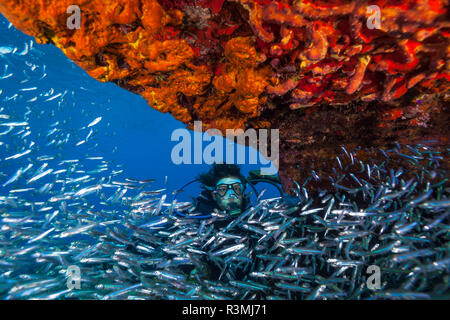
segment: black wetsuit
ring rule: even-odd
[[[211,194],[208,190],[203,190],[199,196],[194,199],[194,204],[195,208],[193,212],[199,212],[205,215],[211,214],[215,210],[213,209],[221,210],[218,206],[216,201],[213,198]],[[202,261],[204,265],[202,266],[204,267],[202,271],[207,273],[204,276],[210,280],[218,280],[221,273],[221,271],[209,258],[205,257]],[[237,218],[237,216],[230,216],[229,218],[225,218],[214,221],[214,229],[218,232],[228,225],[232,220]],[[251,197],[248,195],[244,195],[242,204],[241,209],[243,213],[248,208],[250,203],[249,199]],[[236,279],[239,279],[245,275],[238,272],[235,276]],[[246,245],[251,247],[255,244],[251,244],[248,240]],[[246,234],[246,230],[241,230],[243,236]]]
[[[195,208],[191,213],[200,213],[203,215],[209,215],[214,212],[214,209],[220,210],[216,202],[208,190],[203,190],[199,196],[193,200]],[[219,267],[209,259],[206,255],[200,262],[202,266],[202,268],[196,271],[201,273],[203,278],[206,278],[210,280],[217,280],[222,272]],[[237,218],[236,216],[227,218],[224,218],[214,221],[214,229],[218,232],[230,223],[233,219]],[[129,245],[126,249],[136,254],[142,255],[135,247],[141,240],[133,236],[132,241],[135,245]],[[177,268],[187,275],[191,273],[196,266],[190,265],[179,265]],[[244,195],[243,200],[242,211],[246,210],[249,203],[249,195]],[[143,270],[154,270],[154,266],[149,266],[147,267],[143,266]],[[238,273],[234,276],[238,279],[244,276]],[[245,244],[249,247],[253,247],[253,243],[248,242]],[[245,235],[246,231],[242,230],[243,235]],[[159,253],[164,256],[163,252]]]
[[[211,213],[215,210],[213,209],[218,209],[219,211],[219,208],[216,201],[212,198],[211,192],[207,191],[208,190],[203,190],[198,197],[194,199],[194,204],[195,208],[193,212],[199,212],[206,215]]]

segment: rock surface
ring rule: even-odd
[[[39,43],[51,43],[60,48],[67,56],[99,81],[112,82],[145,98],[150,106],[162,112],[167,112],[192,129],[194,120],[202,120],[204,129],[280,128],[280,175],[287,191],[293,184],[293,180],[304,180],[314,168],[318,174],[327,174],[339,146],[373,146],[388,148],[396,141],[410,143],[433,139],[440,147],[448,144],[449,41],[448,0],[367,1],[253,0],[184,0],[178,1],[158,0],[113,0],[91,1],[69,0],[3,0],[0,4],[0,11],[20,30],[35,37]],[[81,29],[69,29],[67,23],[72,14],[67,8],[77,4],[81,10]],[[380,9],[379,26],[374,18],[377,12],[367,7],[374,5]]]

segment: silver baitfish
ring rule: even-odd
[[[333,188],[317,192],[297,182],[295,196],[260,199],[238,217],[232,218],[222,212],[212,212],[210,217],[198,218],[191,214],[193,206],[190,202],[177,203],[170,198],[171,192],[165,189],[151,190],[152,179],[142,180],[128,178],[120,167],[111,165],[102,157],[87,156],[88,163],[79,159],[50,159],[47,154],[11,168],[0,187],[0,298],[9,299],[327,299],[423,299],[448,297],[449,243],[449,196],[448,173],[437,165],[431,146],[416,145],[390,150],[377,150],[386,158],[382,163],[358,159],[355,152],[342,148],[342,153],[336,156],[335,176],[330,177]],[[373,291],[366,286],[370,266],[379,267],[382,283],[380,289]],[[394,159],[409,160],[415,164],[414,178],[407,176],[407,170],[398,168]],[[8,160],[21,159],[31,149],[27,146]],[[329,179],[311,171],[311,182]],[[9,119],[8,126],[17,129],[20,125]],[[94,127],[102,118],[97,118],[87,126]],[[51,139],[62,132],[51,130]],[[40,168],[33,173],[29,169],[33,166]],[[59,99],[52,92],[49,99]],[[24,188],[32,183],[35,188]],[[93,134],[87,144],[96,138]]]

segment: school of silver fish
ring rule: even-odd
[[[295,197],[263,199],[238,217],[230,220],[226,214],[216,211],[211,213],[211,218],[199,219],[192,204],[187,202],[167,201],[168,190],[150,190],[152,180],[118,179],[123,173],[103,171],[99,177],[84,173],[82,161],[61,161],[55,169],[47,169],[46,162],[33,172],[30,165],[20,169],[2,185],[0,200],[1,220],[0,295],[7,299],[285,299],[421,299],[447,297],[449,285],[449,216],[448,179],[438,167],[439,156],[430,148],[423,145],[411,147],[429,165],[421,167],[418,176],[404,181],[402,170],[389,170],[389,159],[382,164],[364,163],[347,151],[349,163],[342,169],[336,169],[335,190],[308,194],[307,181],[297,187]],[[368,287],[368,266],[380,267],[381,286],[376,291]],[[359,188],[345,188],[345,180],[357,178],[352,174],[358,167],[366,172],[367,179],[359,179]],[[79,288],[67,287],[72,275],[66,271],[74,266],[80,269]],[[5,189],[20,177],[27,179],[30,189]],[[53,175],[53,181],[36,187],[40,177]],[[388,156],[400,153],[394,149],[382,152]],[[341,154],[340,164],[345,163],[345,154]],[[311,174],[312,179],[321,179],[315,174]]]

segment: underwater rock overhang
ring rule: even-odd
[[[54,44],[95,79],[112,82],[145,98],[152,107],[162,112],[167,112],[191,128],[195,120],[202,120],[204,129],[271,128],[280,129],[280,176],[287,191],[295,181],[304,181],[314,169],[319,176],[326,176],[336,164],[334,155],[341,145],[349,149],[359,146],[389,148],[396,141],[408,143],[432,140],[439,146],[448,145],[449,40],[448,2],[444,0],[367,1],[255,0],[184,0],[178,1],[158,0],[106,0],[98,1],[62,0],[1,0],[0,12],[19,29],[36,38],[37,42]],[[67,20],[74,14],[67,9],[72,5],[78,5],[81,11],[79,29],[68,29]],[[373,18],[373,11],[366,9],[370,5],[378,5],[380,21],[376,28],[369,29],[368,21]],[[313,179],[311,187],[322,187],[329,182]],[[448,169],[448,159],[442,164]]]

